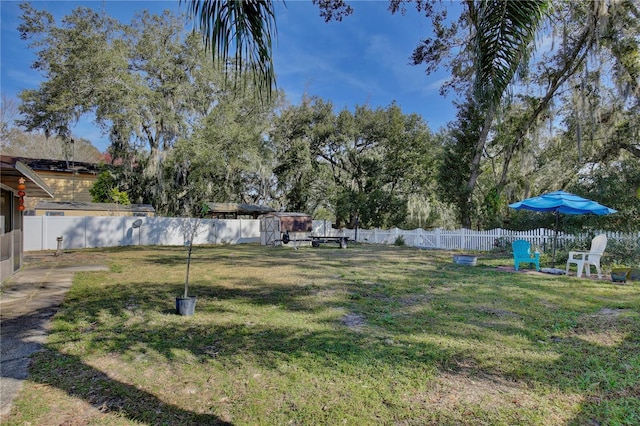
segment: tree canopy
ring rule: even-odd
[[[640,72],[640,10],[634,0],[555,2],[548,1],[465,0],[460,16],[450,17],[445,3],[438,0],[390,0],[389,10],[396,14],[412,4],[432,22],[433,36],[420,41],[410,59],[430,72],[445,66],[452,78],[441,89],[457,93],[458,116],[445,130],[433,135],[421,117],[404,114],[395,103],[386,107],[361,105],[336,111],[331,101],[307,95],[299,105],[290,105],[276,88],[270,47],[276,34],[272,1],[185,1],[199,31],[183,31],[189,19],[166,12],[158,16],[143,12],[126,24],[81,6],[57,24],[51,14],[24,3],[20,32],[38,56],[33,65],[45,78],[38,88],[21,92],[21,129],[57,136],[68,147],[71,124],[88,114],[111,139],[110,156],[120,167],[112,177],[133,202],[153,203],[159,213],[174,214],[203,201],[252,202],[334,218],[340,224],[368,226],[410,226],[416,217],[421,227],[449,223],[449,209],[453,207],[462,226],[483,228],[518,223],[521,215],[508,210],[507,203],[562,187],[626,212],[616,218],[591,222],[610,227],[628,227],[637,217],[639,198],[620,194],[615,185],[639,186],[636,170],[640,152],[639,138]],[[314,0],[325,20],[341,20],[354,11],[344,0]],[[3,138],[17,134],[6,119],[1,120]]]
[[[450,20],[442,3],[436,0],[418,0],[412,3],[431,20],[434,36],[421,41],[411,57],[414,65],[424,64],[428,73],[445,65],[453,77],[442,89],[456,91],[460,99],[458,121],[453,123],[442,176],[460,189],[449,193],[457,207],[462,225],[486,226],[492,217],[508,217],[507,203],[537,193],[567,187],[578,182],[578,171],[591,164],[606,164],[623,160],[628,154],[638,159],[638,110],[640,95],[640,11],[636,2],[630,0],[557,2],[545,1],[465,1],[462,15]],[[410,1],[392,0],[391,12],[401,11]],[[479,112],[484,120],[476,120]],[[456,163],[462,157],[465,164]]]
[[[405,115],[395,103],[386,108],[363,106],[356,106],[352,112],[344,108],[336,114],[331,103],[315,97],[306,97],[300,106],[290,106],[282,111],[271,134],[273,141],[280,150],[275,171],[286,207],[311,213],[321,207],[335,211],[337,223],[354,226],[357,220],[360,225],[378,227],[407,225],[408,201],[412,195],[422,195],[428,199],[438,148],[427,126],[421,118],[415,114]]]

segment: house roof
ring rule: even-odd
[[[91,174],[95,175],[100,173],[100,164],[96,163],[61,160],[43,159],[38,159],[23,157],[16,157],[18,160],[27,165],[32,169],[36,171],[67,172],[71,173],[71,172],[83,174]]]
[[[275,212],[268,213],[267,216],[276,216],[282,218],[289,217],[293,217],[304,218],[311,217],[311,215],[305,213],[295,212],[279,212],[273,211]]]
[[[54,198],[54,191],[39,177],[29,165],[22,161],[22,157],[16,157],[0,155],[0,182],[4,185],[16,191],[20,178],[25,178],[25,192],[29,197],[50,198]]]
[[[230,203],[214,203],[212,202],[207,204],[209,208],[209,214],[213,215],[220,214],[226,214],[249,215],[253,216],[273,212],[276,210],[269,207],[252,204],[248,204],[240,203],[242,204]]]
[[[125,205],[113,203],[101,203],[79,202],[61,201],[63,202],[39,201],[36,205],[35,210],[65,210],[98,211],[111,211],[134,212],[155,212],[155,209],[149,204],[133,204]]]

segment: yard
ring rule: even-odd
[[[127,247],[84,252],[103,257],[111,271],[78,274],[55,321],[45,350],[35,355],[30,377],[7,424],[105,424],[362,425],[460,425],[595,425],[640,424],[640,283],[625,284],[532,273],[512,273],[496,267],[512,265],[512,258],[481,254],[476,267],[453,265],[451,253],[392,246],[354,245],[343,251],[333,245],[298,250],[245,245],[196,247],[193,255],[190,279],[192,292],[198,296],[195,316],[175,316],[175,297],[182,292],[186,264],[184,247]]]

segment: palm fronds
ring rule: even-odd
[[[272,57],[272,41],[276,35],[275,17],[272,0],[180,0],[187,2],[190,15],[196,20],[196,24],[202,33],[206,47],[212,49],[214,61],[219,59],[226,67],[232,58],[235,65],[235,70],[241,74],[248,71],[259,91],[266,99],[270,98],[275,82],[275,75]],[[233,50],[233,57],[229,54]]]
[[[467,2],[470,14],[471,22],[474,28],[476,74],[475,89],[477,98],[488,107],[492,107],[499,103],[502,95],[513,78],[520,64],[527,61],[532,49],[531,45],[536,35],[538,29],[550,6],[550,0],[483,0]]]

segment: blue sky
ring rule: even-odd
[[[429,19],[418,14],[410,5],[405,15],[392,15],[388,10],[388,1],[349,1],[355,12],[341,22],[325,23],[318,10],[310,1],[290,1],[276,3],[277,40],[274,51],[274,61],[278,87],[285,91],[290,101],[297,105],[305,92],[332,101],[337,110],[366,104],[373,108],[389,106],[394,100],[407,113],[416,113],[422,116],[432,130],[436,131],[455,118],[455,109],[452,104],[453,97],[445,98],[439,95],[439,86],[449,77],[445,72],[427,76],[423,66],[409,65],[409,57],[420,40],[431,35]],[[35,56],[19,38],[17,27],[20,22],[19,1],[0,0],[1,35],[0,86],[4,95],[16,98],[20,90],[37,88],[42,76],[29,68]],[[186,13],[186,5],[180,5],[179,1],[129,1],[99,0],[95,1],[32,1],[35,7],[51,11],[58,21],[76,7],[82,5],[100,9],[123,22],[129,22],[135,12],[145,9],[158,13],[164,9]],[[77,124],[73,131],[75,136],[89,139],[101,152],[107,148],[107,141],[88,117]]]

